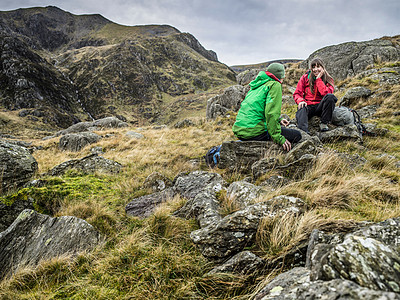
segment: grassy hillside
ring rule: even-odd
[[[283,270],[278,270],[258,277],[227,275],[203,276],[214,267],[196,250],[188,234],[199,227],[194,221],[173,217],[170,213],[182,206],[185,200],[178,197],[169,200],[151,217],[144,219],[126,217],[124,209],[126,204],[136,197],[152,192],[142,187],[147,176],[154,172],[159,172],[172,180],[181,171],[208,170],[203,162],[202,157],[211,146],[234,139],[231,129],[236,116],[233,112],[230,117],[209,122],[203,117],[192,118],[197,126],[180,129],[167,128],[161,130],[143,126],[144,139],[132,140],[125,136],[126,131],[139,129],[135,127],[98,132],[103,135],[111,134],[93,146],[100,146],[105,152],[104,157],[120,162],[125,167],[119,175],[96,174],[87,176],[73,170],[61,177],[43,177],[47,183],[44,187],[26,188],[2,197],[0,200],[9,202],[17,198],[33,197],[40,205],[40,209],[55,216],[72,215],[85,219],[106,236],[106,243],[91,253],[82,254],[73,259],[60,258],[44,262],[35,270],[22,270],[11,279],[0,283],[0,298],[5,299],[249,299],[256,290]],[[263,258],[272,259],[289,251],[308,235],[315,228],[331,231],[336,231],[354,226],[355,221],[369,221],[376,222],[400,215],[400,170],[396,164],[400,159],[400,121],[393,113],[400,110],[398,100],[400,96],[399,85],[390,87],[392,97],[374,99],[381,104],[377,119],[370,120],[391,131],[384,137],[365,137],[363,145],[347,142],[339,142],[325,145],[324,155],[303,179],[264,195],[259,201],[266,200],[282,194],[300,197],[307,203],[309,211],[301,217],[292,217],[284,220],[268,219],[261,223],[257,235],[257,244],[253,251]],[[33,153],[39,164],[39,173],[43,173],[64,161],[82,157],[90,153],[90,146],[79,153],[63,152],[58,149],[56,138],[44,141],[40,139],[28,138],[35,145],[43,148]],[[353,170],[331,153],[335,150],[359,155],[368,161],[363,167]],[[355,78],[338,83],[340,97],[342,86],[350,87],[361,84],[375,91],[379,89],[375,82]],[[293,86],[303,71],[295,64],[288,69],[284,94],[288,94],[288,86]],[[244,175],[218,170],[208,171],[218,172],[229,182],[243,179]],[[220,199],[225,214],[235,210],[221,192]],[[283,111],[294,117],[296,105],[286,104]],[[368,103],[358,103],[362,106]]]

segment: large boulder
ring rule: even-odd
[[[244,181],[239,181],[231,183],[227,190],[226,197],[229,202],[233,203],[235,207],[242,209],[249,205],[254,204],[255,201],[263,192],[262,188],[251,183]]]
[[[9,142],[0,141],[0,162],[1,184],[1,188],[0,193],[6,192],[15,188],[18,188],[29,182],[38,170],[38,165],[36,160],[31,154],[27,148],[16,145],[8,143]]]
[[[266,217],[271,217],[281,213],[287,213],[300,214],[304,212],[305,204],[301,199],[293,197],[283,196],[279,196],[270,200],[251,205],[242,210],[236,212],[226,216],[220,220],[198,230],[191,232],[190,237],[205,257],[216,262],[221,262],[243,250],[244,247],[251,245],[255,236],[261,218]]]
[[[223,94],[215,96],[211,98],[207,101],[206,116],[208,120],[214,119],[218,116],[224,116],[229,111],[238,111],[240,107],[241,102],[242,102],[246,95],[246,88],[240,85],[235,85],[225,89]]]
[[[86,145],[92,144],[98,142],[101,138],[100,136],[94,133],[90,132],[84,132],[80,133],[76,133],[66,134],[61,137],[59,141],[59,147],[61,150],[65,150],[69,151],[78,152],[83,149]]]
[[[119,173],[122,167],[120,163],[105,158],[96,154],[91,154],[87,156],[80,159],[72,160],[67,161],[60,164],[51,169],[47,174],[51,176],[58,176],[62,175],[67,171],[71,169],[79,170],[84,173],[89,173],[101,172],[114,174]]]
[[[247,85],[253,80],[256,78],[261,69],[250,69],[242,72],[237,75],[236,78],[238,84],[243,86]]]
[[[304,154],[297,160],[286,163],[281,164],[278,159],[274,158],[270,158],[262,159],[256,162],[252,166],[252,172],[253,178],[257,179],[263,175],[273,170],[275,172],[282,176],[293,179],[299,179],[303,177],[309,169],[310,170],[314,165],[316,160],[316,156],[311,154]]]
[[[274,157],[278,155],[283,153],[282,147],[278,145],[271,141],[230,141],[222,143],[220,154],[220,160],[218,166],[219,168],[224,169],[246,173],[250,173],[252,164],[261,159],[265,157]]]
[[[322,232],[314,231],[310,240],[306,263],[311,269],[311,280],[321,280],[344,279],[351,280],[362,286],[370,289],[400,293],[400,257],[399,253],[400,247],[400,218],[396,218],[363,227],[345,235],[341,234],[327,235]]]
[[[337,80],[342,80],[350,76],[353,76],[362,72],[369,66],[378,61],[396,61],[400,60],[400,48],[395,45],[390,39],[376,39],[371,41],[359,42],[349,42],[326,47],[318,50],[313,53],[304,61],[299,65],[303,68],[307,68],[310,61],[316,57],[320,58],[325,62],[327,70]]]
[[[66,216],[55,218],[45,215],[40,214],[32,210],[27,209],[23,211],[13,223],[4,231],[0,233],[0,280],[11,275],[21,268],[26,267],[36,267],[41,261],[60,256],[73,255],[83,251],[91,250],[102,241],[102,237],[92,226],[82,219],[70,216]]]
[[[192,199],[197,196],[198,193],[210,187],[215,193],[220,191],[226,187],[227,185],[226,181],[217,173],[213,173],[202,171],[195,171],[187,174],[183,173],[178,175],[174,180],[174,187],[176,191],[183,197],[188,199]]]
[[[208,187],[198,192],[198,194],[193,198],[189,199],[185,205],[177,211],[176,210],[175,215],[184,218],[195,218],[199,224],[200,228],[206,227],[210,225],[219,222],[222,218],[220,214],[220,205],[219,201],[216,196],[216,192],[211,188],[213,187]]]
[[[56,136],[59,136],[67,134],[84,132],[88,131],[99,130],[107,128],[118,128],[127,127],[128,125],[127,123],[122,121],[115,117],[108,117],[106,118],[100,119],[90,122],[80,122],[69,127],[56,133]]]
[[[359,143],[362,143],[363,139],[361,134],[359,130],[355,124],[348,124],[350,125],[339,126],[334,128],[334,129],[324,132],[320,132],[317,134],[319,139],[323,142],[333,142],[343,140],[351,141]]]
[[[151,194],[139,197],[134,199],[127,204],[125,208],[126,213],[128,216],[144,218],[150,216],[159,205],[164,202],[174,197],[175,193],[172,188],[167,188],[165,190]]]

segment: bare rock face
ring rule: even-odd
[[[28,149],[17,145],[2,141],[0,141],[0,161],[1,183],[1,188],[0,193],[6,192],[11,189],[20,187],[31,180],[34,175],[38,170],[38,166],[37,162],[31,154]]]
[[[29,266],[34,267],[38,265],[41,260],[46,260],[63,255],[75,255],[80,252],[92,249],[102,241],[100,234],[89,224],[85,220],[70,216],[66,216],[55,218],[45,215],[40,214],[32,210],[27,209],[23,211],[13,223],[4,231],[0,233],[0,254],[0,279],[7,277],[21,268]]]

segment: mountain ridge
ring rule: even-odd
[[[90,120],[110,116],[116,116],[125,121],[136,123],[168,122],[177,117],[175,113],[168,110],[169,97],[177,98],[191,94],[195,99],[201,93],[232,84],[235,80],[234,72],[227,66],[219,62],[215,52],[204,48],[196,38],[189,33],[183,33],[169,25],[150,25],[128,26],[120,25],[108,20],[100,15],[74,15],[53,6],[22,9],[0,13],[0,45],[2,51],[8,51],[9,55],[1,58],[3,65],[15,65],[15,71],[11,74],[5,67],[0,72],[0,77],[3,81],[0,102],[8,110],[31,109],[23,115],[39,115],[42,122],[65,128],[80,120]],[[37,81],[37,74],[49,74],[51,84],[43,84],[46,80]],[[60,98],[69,105],[56,103]],[[49,89],[59,93],[49,93]],[[194,111],[187,105],[188,111]],[[37,113],[38,108],[44,113]]]

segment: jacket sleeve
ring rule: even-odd
[[[326,95],[326,94],[333,93],[334,91],[334,87],[328,83],[326,86],[325,84],[321,78],[317,78],[319,79],[316,79],[315,84],[317,88],[319,93],[322,97]]]
[[[282,88],[280,83],[276,82],[271,87],[271,88],[267,94],[266,104],[265,109],[265,113],[267,130],[273,141],[281,146],[286,140],[281,134],[281,128],[279,120],[280,118],[282,102]]]
[[[304,97],[303,97],[305,92],[306,84],[307,77],[303,75],[300,79],[298,83],[295,91],[293,95],[294,101],[298,104],[303,101],[305,101]]]

